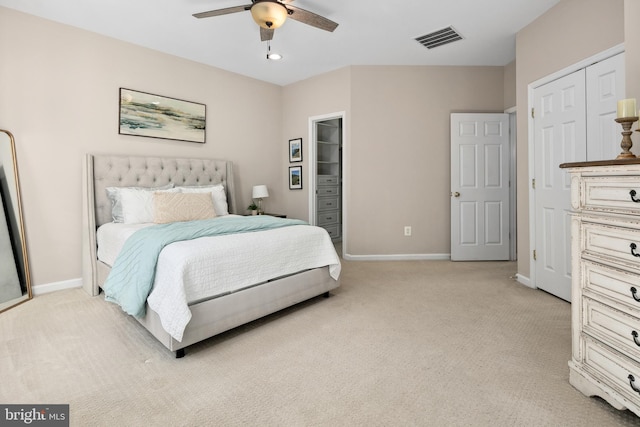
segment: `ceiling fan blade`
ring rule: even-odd
[[[315,27],[326,31],[333,32],[337,28],[338,24],[326,18],[314,13],[288,4],[287,8],[294,12],[289,16],[289,18]]]
[[[246,11],[250,9],[252,5],[251,4],[243,6],[238,6],[226,8],[214,10],[193,14],[194,17],[199,18],[204,18],[217,16]]]
[[[268,41],[273,39],[275,29],[267,29],[260,27],[260,33],[261,41]]]

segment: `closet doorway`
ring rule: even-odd
[[[343,165],[344,161],[343,150],[345,142],[344,112],[321,115],[309,118],[310,146],[308,151],[310,155],[309,164],[310,169],[309,178],[310,183],[309,200],[310,224],[325,228],[335,244],[341,244],[343,253],[345,246],[345,221],[344,184]]]

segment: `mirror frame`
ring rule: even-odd
[[[0,313],[25,302],[33,298],[30,275],[30,270],[27,251],[27,246],[22,209],[22,205],[18,171],[17,158],[15,146],[15,140],[12,133],[4,129],[0,129],[0,133],[5,133],[9,138],[10,147],[13,164],[13,177],[15,182],[15,186],[17,205],[16,213],[18,222],[19,236],[22,248],[22,254],[24,265],[24,271],[23,271],[26,289],[26,293],[20,297],[8,301],[4,303],[0,302]]]

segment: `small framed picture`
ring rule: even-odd
[[[290,163],[297,162],[302,162],[302,138],[295,139],[289,140],[289,159]]]
[[[302,189],[302,166],[290,166],[289,169],[289,189],[291,190]]]

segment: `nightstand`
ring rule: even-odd
[[[272,213],[265,213],[262,215],[266,215],[281,218],[286,218],[288,217],[284,214]],[[258,216],[260,215],[245,214],[242,216]]]

